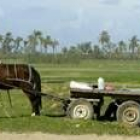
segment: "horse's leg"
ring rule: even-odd
[[[32,108],[32,116],[39,115],[40,115],[40,111],[39,102],[40,100],[38,96],[30,95],[28,95]]]
[[[31,116],[35,116],[35,112],[34,103],[33,104],[34,99],[33,96],[30,95],[30,93],[26,93],[25,91],[25,93],[27,96],[30,102],[31,106],[32,113]]]
[[[34,99],[32,103],[33,103],[33,108],[35,115],[40,115],[40,105],[39,107],[40,98],[37,94],[35,97],[34,95]]]

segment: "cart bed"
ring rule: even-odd
[[[140,100],[140,89],[120,89],[111,91],[105,90],[98,90],[98,88],[94,88],[89,90],[85,89],[71,88],[70,91],[70,97],[73,98],[87,98],[91,99],[98,98],[105,96],[107,96],[117,98],[132,98],[130,99],[134,98]]]

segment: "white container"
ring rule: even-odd
[[[99,77],[98,80],[98,89],[100,90],[104,90],[105,86],[105,83],[103,78],[101,77]]]

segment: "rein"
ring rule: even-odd
[[[31,90],[27,89],[25,90],[29,93],[26,94],[36,95],[35,96],[37,95],[33,93],[37,93],[44,97],[46,97],[50,99],[53,99],[59,101],[67,101],[70,99],[68,98],[63,99],[65,98],[61,98],[52,94],[53,93],[45,93],[34,90]],[[0,81],[0,85],[1,84],[5,86],[7,86],[11,88],[20,89],[19,87],[8,84]]]
[[[3,82],[2,81],[0,81],[0,84],[2,84],[2,85],[10,88],[14,88],[14,89],[21,89],[21,88],[19,88],[18,86],[13,85],[6,83],[4,81]],[[29,92],[28,94],[36,95],[32,93],[35,92],[35,90],[24,89]],[[29,83],[23,80],[23,81],[20,82],[26,82],[26,83]],[[13,80],[9,80],[9,81],[13,81]],[[30,83],[30,85],[33,85]],[[8,81],[8,80],[7,80]],[[16,80],[15,80],[16,81]],[[19,81],[18,82],[19,82]],[[36,91],[37,92],[37,91]],[[39,92],[38,92],[39,93]]]

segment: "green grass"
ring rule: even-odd
[[[26,117],[8,118],[2,118],[0,122],[0,125],[1,131],[14,132],[22,133],[25,132],[31,132],[40,131],[46,133],[46,132],[48,133],[67,134],[88,134],[95,133],[99,135],[107,134],[111,134],[111,135],[115,134],[128,135],[140,135],[140,132],[139,128],[130,128],[124,127],[114,122],[110,123],[111,122],[105,122],[89,121],[85,121],[71,120],[67,118],[55,118],[43,116],[41,117]]]
[[[13,90],[11,94],[12,96],[12,103],[13,107],[11,108],[6,94],[3,93],[0,97],[0,131],[16,132],[20,133],[27,132],[41,131],[42,132],[62,134],[88,134],[95,133],[100,135],[103,134],[110,134],[133,135],[140,135],[140,128],[130,128],[117,123],[116,121],[112,122],[106,121],[101,121],[91,120],[87,121],[77,120],[72,120],[67,117],[63,117],[64,113],[61,102],[56,101],[43,98],[43,109],[40,117],[30,117],[31,113],[31,109],[30,104],[26,96],[19,90]],[[139,61],[113,61],[97,60],[93,61],[84,61],[80,64],[76,65],[56,65],[52,64],[48,65],[44,64],[32,64],[40,73],[42,80],[47,82],[56,80],[61,81],[67,81],[63,83],[42,83],[42,89],[45,93],[47,91],[55,94],[61,97],[69,97],[69,81],[74,80],[88,82],[97,82],[98,77],[103,76],[106,82],[112,82],[117,88],[124,86],[136,87],[140,87],[140,65]],[[110,98],[105,99],[105,104],[103,108],[103,113],[110,100]]]
[[[0,115],[0,131],[3,132],[15,132],[19,133],[28,132],[35,132],[37,131],[46,133],[67,134],[89,134],[94,133],[100,135],[107,134],[111,134],[111,135],[115,134],[128,135],[140,135],[140,128],[132,128],[126,127],[120,124],[119,124],[115,121],[113,122],[105,121],[87,120],[89,121],[83,120],[73,120],[65,116],[63,111],[61,102],[56,101],[43,98],[43,106],[42,115],[38,117],[30,117],[31,111],[30,105],[25,95],[18,90],[13,90],[11,93],[12,100],[12,104],[13,106],[11,110],[10,105],[7,96],[4,91],[1,95],[1,101],[2,105],[0,107],[1,112]],[[43,86],[43,90],[46,91],[46,90],[51,91],[57,90],[59,92],[59,96],[68,96],[68,92],[66,93],[68,89],[65,84],[49,84],[48,86],[44,85]],[[108,101],[111,99],[107,98],[105,104],[105,105],[104,109],[108,103]],[[47,87],[53,87],[52,89]]]
[[[82,63],[75,65],[76,64],[71,65],[63,64],[59,65],[55,64],[46,65],[48,64],[37,64],[39,65],[33,64],[33,65],[40,73],[41,74],[42,82],[49,81],[68,81],[75,80],[89,82],[97,82],[98,77],[102,76],[103,77],[105,78],[105,81],[109,82],[122,83],[139,84],[140,82],[140,64],[138,60],[137,61],[123,60],[119,61],[113,60],[95,60],[91,61],[83,61]]]

